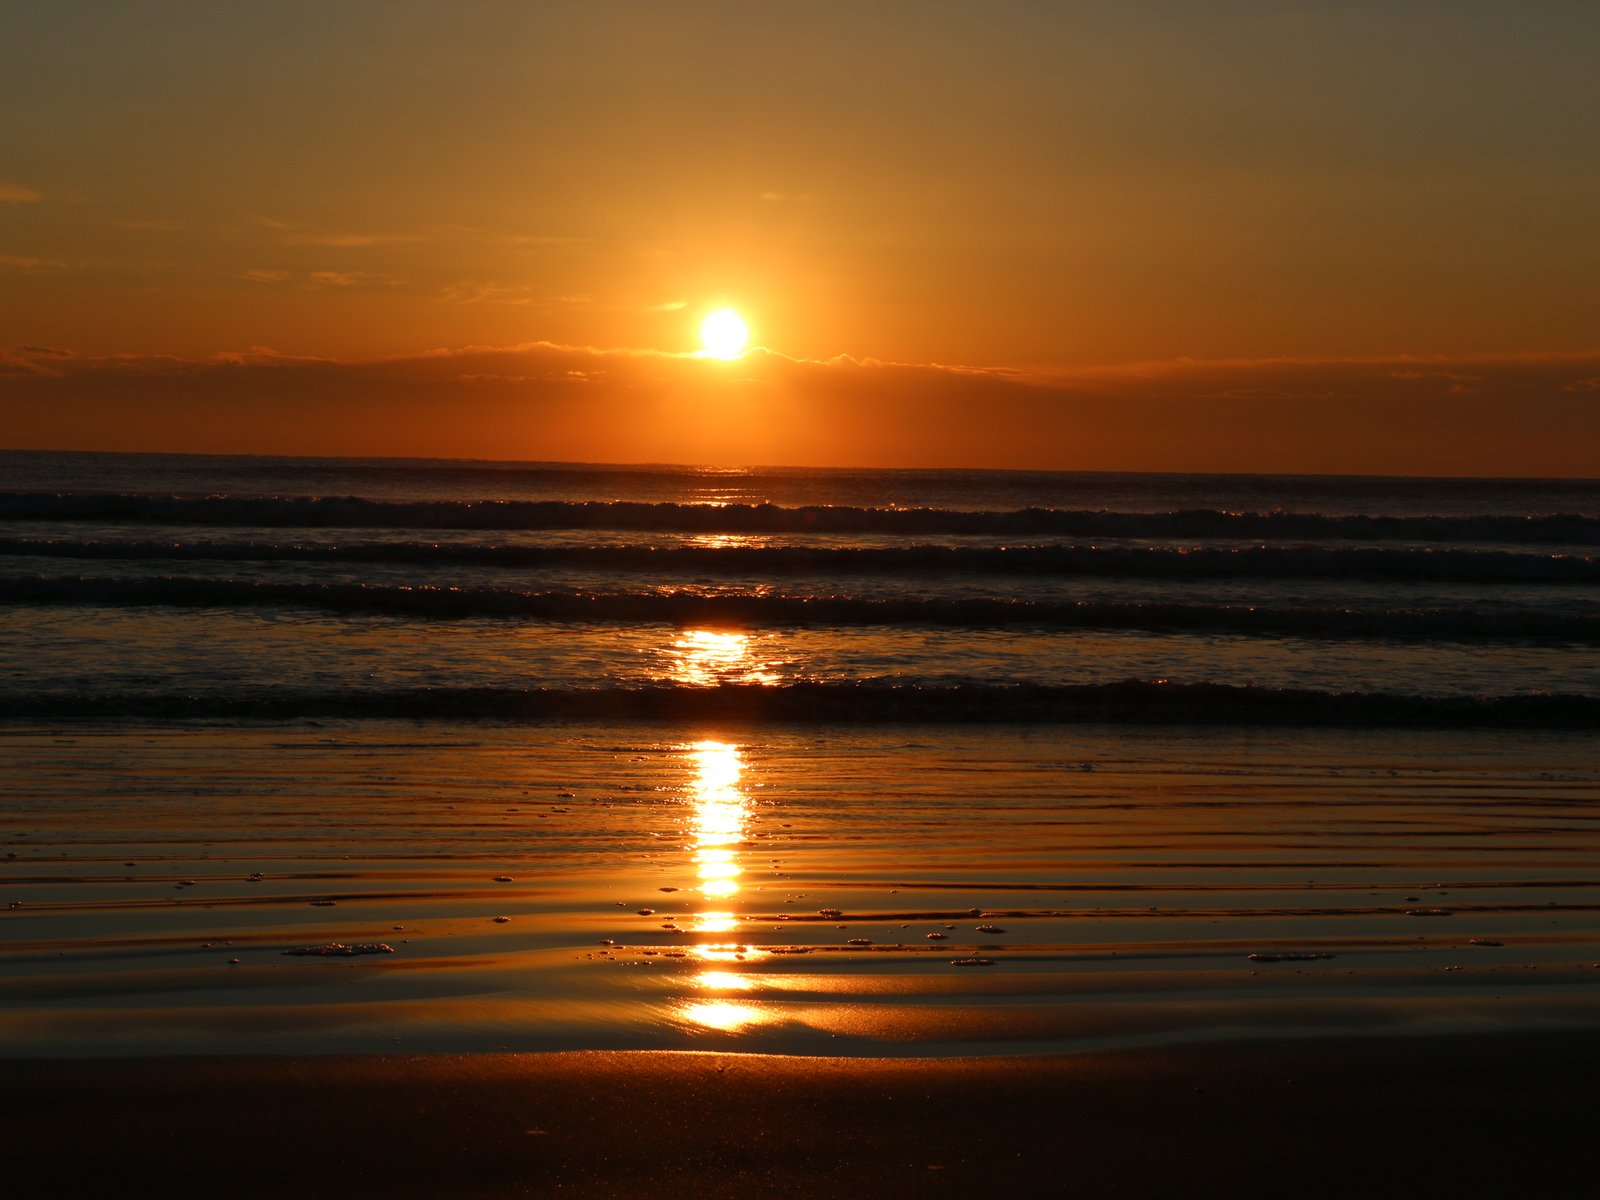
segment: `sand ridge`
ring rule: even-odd
[[[760,1197],[1406,1195],[1554,1195],[1563,1171],[1588,1171],[1589,1083],[1600,1064],[1600,1037],[1527,1034],[1262,1042],[1020,1058],[872,1060],[665,1052],[11,1062],[7,1127],[16,1147],[11,1195],[171,1195],[173,1189],[219,1190],[233,1196],[448,1197]],[[23,1159],[49,1167],[24,1177],[15,1165]]]

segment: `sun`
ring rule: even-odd
[[[727,360],[737,358],[746,348],[749,338],[749,331],[746,322],[732,309],[725,308],[714,311],[705,317],[700,327],[700,334],[704,355]]]

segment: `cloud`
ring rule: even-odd
[[[485,246],[516,249],[569,249],[589,244],[589,239],[560,235],[504,232],[457,224],[429,225],[406,230],[333,230],[318,228],[310,224],[264,216],[251,216],[249,222],[280,233],[278,243],[290,246],[317,246],[337,248],[361,248],[373,246],[422,243],[470,243]]]
[[[451,455],[464,457],[837,465],[1024,467],[1047,469],[1493,475],[1593,475],[1600,438],[1600,403],[1587,381],[1600,379],[1600,353],[1469,360],[1285,360],[1137,363],[1051,374],[853,359],[798,360],[760,349],[732,363],[644,350],[605,350],[537,342],[513,346],[467,346],[361,361],[291,358],[262,347],[209,360],[83,356],[16,348],[0,356],[0,419],[16,445],[264,453]]]
[[[0,182],[0,203],[38,203],[45,199],[43,194],[33,189],[10,183]]]
[[[238,277],[251,282],[273,285],[293,284],[308,289],[331,287],[341,288],[364,287],[398,287],[402,281],[392,276],[375,272],[322,270],[297,272],[281,269],[254,268],[238,272]]]
[[[452,282],[439,290],[438,299],[443,303],[459,305],[478,304],[494,304],[519,306],[534,305],[545,311],[565,307],[594,305],[596,298],[590,293],[541,294],[530,284],[489,279],[469,278]]]
[[[293,246],[317,246],[337,248],[359,248],[377,245],[408,243],[424,240],[417,234],[386,231],[347,231],[319,229],[306,223],[286,220],[265,215],[252,215],[246,218],[252,224],[276,231],[282,235],[278,239],[279,244]]]
[[[54,260],[25,256],[0,255],[0,269],[7,269],[30,273],[43,271],[58,270],[70,268],[73,264],[60,260]]]
[[[531,247],[542,248],[569,248],[591,244],[591,239],[563,235],[516,233],[482,229],[478,227],[456,224],[446,224],[429,228],[420,236],[432,240],[451,240],[472,242],[491,246],[521,248]]]
[[[176,357],[155,355],[116,355],[86,357],[66,349],[33,345],[20,345],[12,347],[0,347],[0,378],[39,377],[66,380],[81,379],[84,371],[95,365],[123,380],[167,376],[192,370],[196,364]],[[0,385],[0,412],[11,398]]]
[[[376,233],[345,233],[299,233],[286,235],[281,240],[284,245],[350,248],[415,241],[413,237],[407,235]]]
[[[487,280],[467,279],[454,282],[440,290],[439,299],[448,304],[467,304],[490,303],[509,305],[527,305],[533,302],[532,288],[525,284],[510,284]]]
[[[312,284],[345,288],[364,286],[390,287],[398,285],[400,281],[391,276],[373,272],[320,270],[309,272],[307,278]]]
[[[9,348],[0,348],[0,381],[9,376],[46,375],[60,374],[52,369],[53,360],[69,362],[76,357],[70,350],[33,345],[21,345]]]
[[[235,365],[262,364],[287,365],[328,364],[331,360],[310,357],[287,355],[271,347],[265,346],[254,346],[245,351],[225,351],[212,356],[211,362]],[[194,364],[200,366],[205,364]]]
[[[1420,381],[1435,380],[1451,385],[1444,388],[1445,393],[1461,395],[1473,393],[1477,389],[1473,386],[1480,381],[1480,377],[1449,370],[1424,370],[1412,368],[1390,372],[1391,378],[1404,381]]]

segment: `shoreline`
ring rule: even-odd
[[[13,1195],[164,1194],[177,1187],[220,1187],[235,1195],[692,1197],[809,1196],[1267,1195],[1436,1194],[1553,1194],[1560,1178],[1593,1169],[1586,1148],[1593,1074],[1600,1069],[1600,1034],[1535,1032],[1226,1043],[1008,1058],[850,1059],[649,1051],[474,1055],[10,1061]],[[26,1159],[53,1164],[48,1194],[18,1183],[16,1165]]]
[[[571,1049],[850,1054],[1078,1053],[1175,1040],[1594,1027],[1600,948],[1593,867],[1596,832],[1584,814],[1596,782],[1592,739],[1475,734],[1293,737],[1016,731],[860,732],[845,740],[783,731],[708,741],[704,727],[665,739],[610,725],[550,738],[454,726],[429,735],[393,728],[8,736],[0,780],[15,824],[1,851],[0,1054],[43,1059],[85,1054],[554,1053]]]

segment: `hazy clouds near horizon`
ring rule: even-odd
[[[122,363],[72,370],[73,386],[22,381],[0,396],[51,393],[99,405],[115,380],[130,403],[163,377],[169,407],[227,370],[149,374],[155,358],[335,359],[358,394],[381,360],[419,361],[434,348],[558,346],[670,353],[694,350],[699,315],[727,303],[748,317],[755,341],[797,361],[854,358],[924,365],[923,396],[945,386],[933,364],[970,364],[1047,376],[1109,365],[1124,405],[1095,409],[1081,380],[1037,414],[1037,393],[964,382],[896,441],[891,409],[834,414],[825,398],[866,378],[837,370],[810,380],[816,409],[754,432],[703,408],[699,444],[735,452],[825,426],[850,431],[829,454],[984,453],[1018,465],[1049,448],[1067,466],[1088,446],[1166,465],[1163,438],[1218,457],[1190,465],[1228,469],[1240,447],[1313,458],[1358,435],[1373,462],[1403,450],[1413,471],[1448,471],[1497,444],[1520,462],[1577,456],[1567,443],[1588,428],[1586,374],[1488,386],[1455,380],[1454,409],[1435,414],[1427,382],[1354,385],[1326,363],[1426,360],[1461,375],[1489,362],[1560,362],[1597,348],[1600,74],[1591,69],[1600,9],[1587,3],[1147,3],[806,5],[558,3],[122,4],[63,1],[10,12],[0,70],[0,326],[9,340]],[[229,386],[267,406],[213,432],[232,449],[258,436],[280,449],[421,430],[420,419],[386,429],[330,411],[319,429],[295,416],[295,396],[242,391],[236,361]],[[1257,389],[1264,367],[1222,387],[1179,363],[1159,372],[1191,390],[1150,404],[1135,455],[1133,364],[1185,360],[1324,363],[1320,384],[1297,368],[1278,410]],[[184,438],[217,417],[200,407],[181,420],[152,407],[145,428]],[[491,443],[516,425],[509,416],[466,431],[442,415],[436,436]],[[547,431],[585,446],[607,435],[551,415]],[[872,375],[873,405],[912,393]]]

